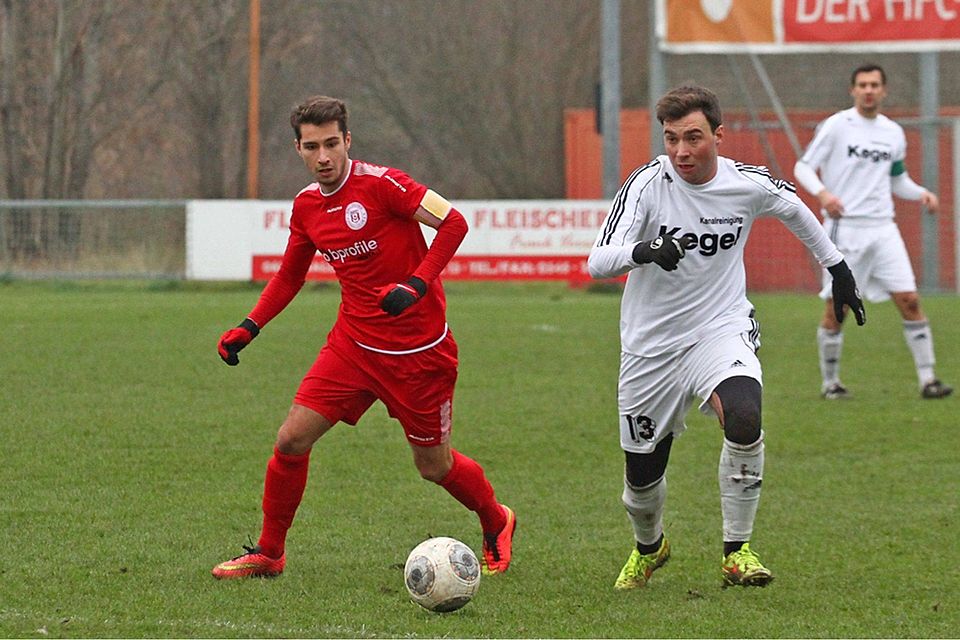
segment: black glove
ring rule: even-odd
[[[418,301],[426,294],[427,286],[423,280],[415,276],[411,276],[406,282],[389,285],[379,290],[379,305],[385,312],[392,316],[397,316],[409,307]]]
[[[258,335],[260,331],[259,327],[251,319],[247,318],[237,327],[229,330],[222,335],[218,344],[218,353],[225,363],[231,366],[236,366],[239,362],[238,353]]]
[[[677,269],[678,263],[686,255],[682,242],[670,234],[664,234],[651,241],[640,242],[633,248],[632,257],[635,262],[642,264],[653,262],[666,271],[671,271]]]
[[[827,268],[832,277],[832,295],[835,315],[838,322],[842,323],[844,319],[844,306],[848,306],[855,316],[858,325],[863,326],[866,321],[864,306],[854,277],[847,264],[843,260],[837,264]]]

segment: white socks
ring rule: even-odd
[[[718,470],[724,541],[750,541],[760,496],[764,462],[764,449],[762,431],[760,437],[754,444],[742,445],[724,439]],[[667,484],[665,475],[659,481],[641,488],[634,487],[625,480],[622,500],[633,528],[636,541],[645,545],[655,544],[663,533],[663,514],[667,491]]]
[[[840,357],[843,345],[843,331],[832,331],[820,326],[817,331],[817,337],[819,356],[819,362],[824,389],[831,385],[839,382]]]
[[[935,379],[934,369],[935,361],[932,336],[928,320],[919,321],[903,321],[903,335],[913,357],[919,382],[921,388]]]
[[[903,335],[914,361],[920,388],[936,378],[934,370],[935,361],[932,334],[928,319],[918,321],[903,321]],[[840,358],[843,345],[843,331],[834,332],[818,326],[817,335],[820,367],[824,388],[839,381]]]
[[[747,541],[751,539],[754,522],[759,502],[764,462],[763,432],[760,438],[751,445],[740,445],[725,438],[720,457],[718,474],[723,522],[723,541]]]
[[[632,487],[624,478],[624,490],[622,496],[622,500],[635,533],[635,539],[640,543],[646,545],[656,544],[663,532],[663,524],[662,519],[667,490],[665,475],[656,482],[641,488]]]

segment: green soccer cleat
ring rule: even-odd
[[[754,586],[767,586],[774,578],[773,574],[761,563],[757,554],[749,548],[749,543],[744,543],[740,549],[729,554],[723,559],[721,570],[725,585]]]
[[[658,551],[650,554],[642,554],[635,548],[620,573],[613,587],[618,590],[628,590],[645,586],[653,572],[662,566],[670,559],[670,544],[664,536]]]

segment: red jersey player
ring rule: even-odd
[[[263,500],[263,525],[258,544],[236,558],[216,565],[211,573],[219,579],[280,575],[285,565],[285,538],[305,489],[310,451],[317,440],[340,420],[352,424],[379,398],[404,429],[420,476],[440,485],[462,504],[478,514],[483,532],[482,567],[486,574],[502,573],[509,567],[516,520],[512,510],[498,502],[480,464],[450,447],[453,391],[457,373],[457,346],[445,322],[445,298],[439,275],[468,232],[465,219],[446,199],[397,170],[350,159],[351,139],[344,102],[318,95],[298,106],[291,115],[297,151],[317,181],[303,189],[294,200],[289,239],[279,271],[270,280],[250,314],[239,326],[224,333],[218,344],[219,355],[229,366],[238,364],[238,353],[299,293],[316,252],[331,264],[341,285],[341,306],[326,342],[296,392],[291,409],[280,428],[266,472]],[[419,225],[436,228],[436,236],[428,249]]]

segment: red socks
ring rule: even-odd
[[[258,543],[263,554],[272,558],[280,558],[284,553],[286,536],[302,498],[306,484],[310,453],[299,455],[285,455],[275,448],[267,466],[262,506],[264,515],[262,532]],[[477,513],[484,533],[498,534],[506,524],[506,514],[497,501],[492,487],[480,464],[452,449],[453,465],[448,473],[439,484],[468,509]]]
[[[498,534],[506,524],[506,514],[497,501],[492,487],[486,477],[482,468],[477,462],[455,450],[451,449],[453,464],[448,474],[438,483],[455,498],[470,510],[478,514],[484,533]]]
[[[275,448],[273,455],[267,464],[262,505],[264,515],[262,532],[258,543],[263,554],[272,558],[280,558],[284,553],[285,539],[303,495],[306,484],[310,452],[300,455],[285,455]]]

